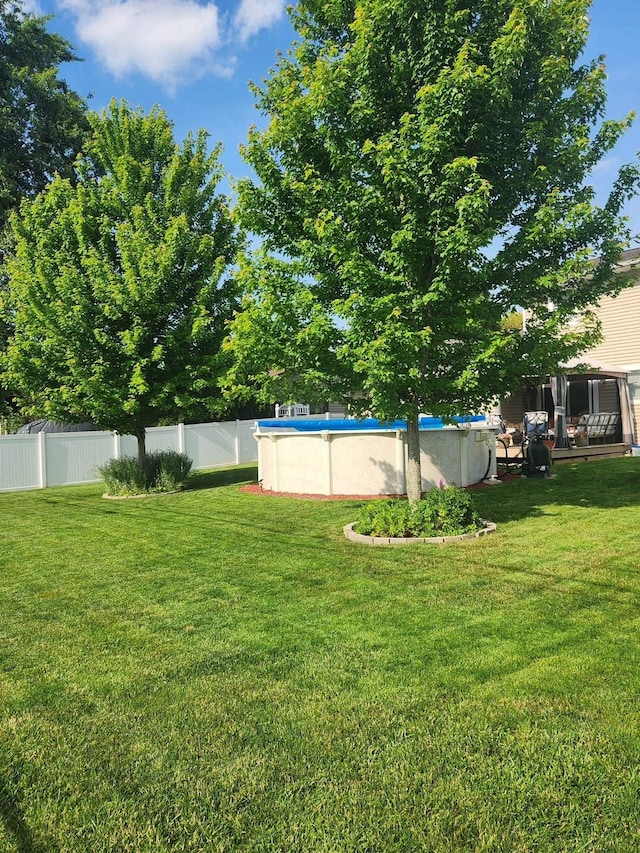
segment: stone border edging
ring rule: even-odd
[[[347,539],[362,544],[377,546],[380,545],[400,545],[424,543],[437,544],[444,544],[451,542],[470,539],[475,539],[496,532],[496,524],[488,521],[483,521],[483,528],[475,532],[452,536],[424,537],[378,537],[356,533],[353,528],[357,522],[345,525],[343,529],[344,534]]]

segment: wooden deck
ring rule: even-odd
[[[582,461],[593,461],[598,459],[624,456],[631,452],[631,446],[623,443],[616,443],[612,444],[597,444],[581,447],[571,447],[567,449],[550,449],[553,464],[560,463]],[[504,446],[498,442],[496,449],[498,466],[506,467],[515,471],[523,459],[521,445],[511,445],[505,450]]]
[[[623,456],[631,452],[631,446],[623,443],[614,443],[610,444],[595,444],[582,447],[571,447],[567,449],[552,449],[552,461],[555,463],[577,461],[588,461],[603,458],[609,458]]]

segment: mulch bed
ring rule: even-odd
[[[399,498],[405,496],[396,494],[382,495],[378,494],[372,495],[355,494],[339,495],[307,494],[284,492],[268,490],[263,490],[259,483],[249,484],[240,487],[240,491],[253,494],[257,494],[265,496],[282,497],[323,501],[368,500],[391,498]],[[506,473],[499,475],[499,479],[503,482],[507,482],[521,479],[519,474],[517,475]],[[467,490],[472,490],[484,488],[491,488],[495,487],[481,482],[464,487]]]
[[[304,499],[330,501],[345,500],[365,500],[402,497],[401,495],[356,495],[358,494],[342,495],[306,494],[264,490],[258,483],[241,486],[239,491],[255,494],[260,494],[265,496],[286,497]]]

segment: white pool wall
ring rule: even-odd
[[[406,493],[407,444],[405,430],[387,429],[348,432],[342,431],[294,432],[258,427],[255,436],[258,443],[259,479],[264,490],[302,494],[341,495],[382,495]],[[423,492],[439,484],[465,486],[479,482],[486,475],[496,475],[495,450],[495,430],[474,426],[466,428],[448,427],[420,431],[422,482]]]

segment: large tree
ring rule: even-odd
[[[145,428],[163,419],[183,417],[202,405],[215,409],[222,359],[219,347],[235,304],[234,289],[227,273],[236,256],[238,239],[225,196],[216,191],[222,175],[218,148],[208,154],[206,132],[190,135],[180,146],[174,141],[172,124],[158,107],[148,115],[113,101],[108,110],[90,117],[93,134],[77,164],[74,180],[58,177],[33,200],[27,200],[12,218],[15,249],[7,264],[10,285],[5,313],[15,328],[4,359],[6,384],[18,390],[23,412],[78,422],[91,418],[97,426],[137,436],[141,465],[145,450]]]
[[[240,182],[240,218],[278,259],[276,275],[266,276],[264,257],[243,277],[253,289],[227,343],[240,357],[228,382],[234,392],[255,385],[277,399],[281,383],[293,395],[296,380],[325,379],[327,389],[344,388],[348,372],[351,405],[384,418],[406,417],[408,428],[408,490],[411,501],[420,495],[418,415],[424,410],[447,418],[479,408],[527,375],[543,374],[591,344],[597,331],[591,322],[578,327],[568,321],[623,284],[610,274],[628,235],[620,211],[639,179],[636,167],[623,168],[606,203],[597,207],[588,176],[632,121],[605,121],[605,71],[602,59],[580,60],[588,34],[588,0],[301,0],[291,14],[300,37],[256,92],[259,106],[269,122],[264,130],[253,129],[243,153],[260,179]],[[516,305],[528,310],[525,334],[501,321]],[[269,337],[265,321],[280,318]],[[286,258],[296,265],[284,272]]]

